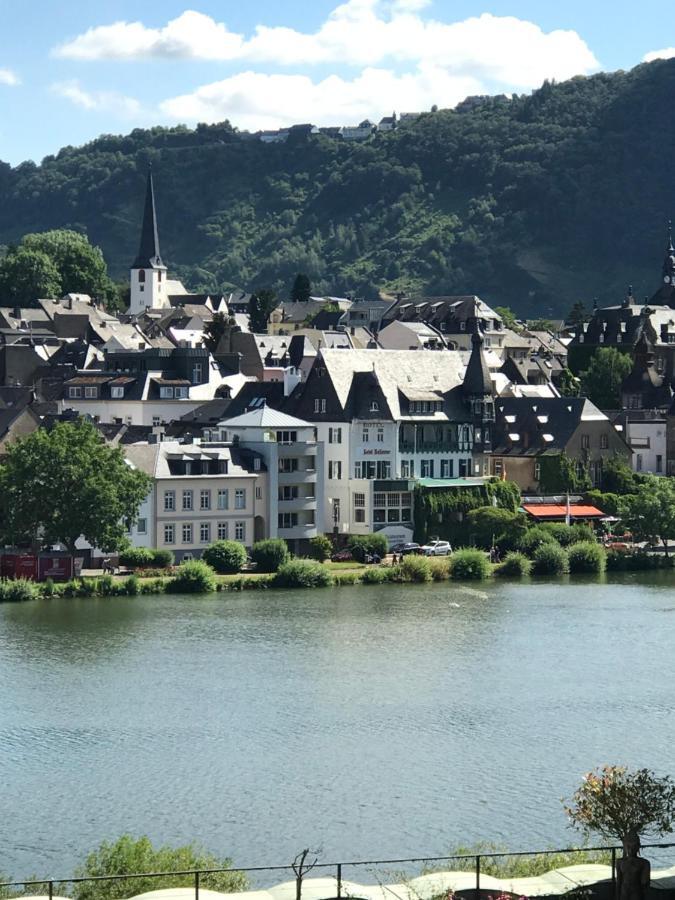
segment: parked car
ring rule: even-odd
[[[400,555],[421,554],[422,552],[422,548],[418,543],[411,542],[403,544]]]
[[[345,562],[353,560],[353,556],[350,550],[344,549],[334,553],[331,557],[331,562]]]
[[[448,541],[438,540],[432,540],[421,547],[422,552],[427,556],[446,556],[452,552],[452,547]]]

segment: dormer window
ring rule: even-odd
[[[124,388],[121,386],[113,386],[110,390],[110,394],[112,399],[122,399],[124,396]]]
[[[460,331],[465,332],[466,330],[466,323],[467,322],[463,321],[461,322],[460,323]]]
[[[371,401],[370,406],[370,411],[373,412],[378,412],[379,410],[379,403],[376,401]]]

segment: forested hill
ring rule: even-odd
[[[287,288],[296,272],[307,271],[317,292],[371,294],[380,288],[430,294],[477,293],[493,304],[511,305],[520,314],[564,313],[575,300],[621,301],[628,281],[640,297],[657,288],[667,219],[675,212],[675,60],[642,65],[630,71],[576,78],[511,100],[497,98],[473,110],[433,112],[358,146],[322,136],[292,139],[280,145],[242,139],[228,124],[135,131],[126,137],[104,136],[81,148],[68,147],[36,164],[0,165],[0,245],[18,240],[24,233],[66,226],[82,229],[102,248],[114,277],[124,277],[136,250],[147,165],[153,163],[163,256],[195,290],[234,286]]]

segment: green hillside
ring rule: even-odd
[[[102,248],[113,276],[122,278],[135,254],[147,165],[153,163],[164,260],[195,289],[272,286],[285,291],[297,271],[307,271],[318,292],[372,294],[379,289],[438,294],[476,292],[494,304],[510,305],[523,315],[563,313],[577,300],[607,302],[621,298],[630,280],[639,298],[657,287],[667,218],[675,214],[675,60],[642,65],[633,70],[547,84],[530,96],[495,99],[473,110],[432,112],[359,146],[316,135],[273,145],[243,139],[227,124],[186,128],[136,130],[127,136],[103,136],[81,148],[68,147],[37,165],[26,162],[14,168],[0,162],[0,244],[16,241],[25,233],[59,227],[81,228]]]

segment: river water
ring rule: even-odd
[[[492,583],[476,588],[451,585],[346,587],[320,592],[251,592],[210,597],[156,597],[50,601],[0,606],[0,870],[12,875],[67,875],[98,842],[129,832],[172,843],[194,840],[242,865],[285,863],[303,846],[323,847],[323,858],[362,858],[441,854],[460,843],[491,839],[518,850],[579,842],[567,826],[559,799],[573,791],[584,771],[605,762],[647,766],[675,776],[675,579],[671,573],[653,573],[604,582]]]

